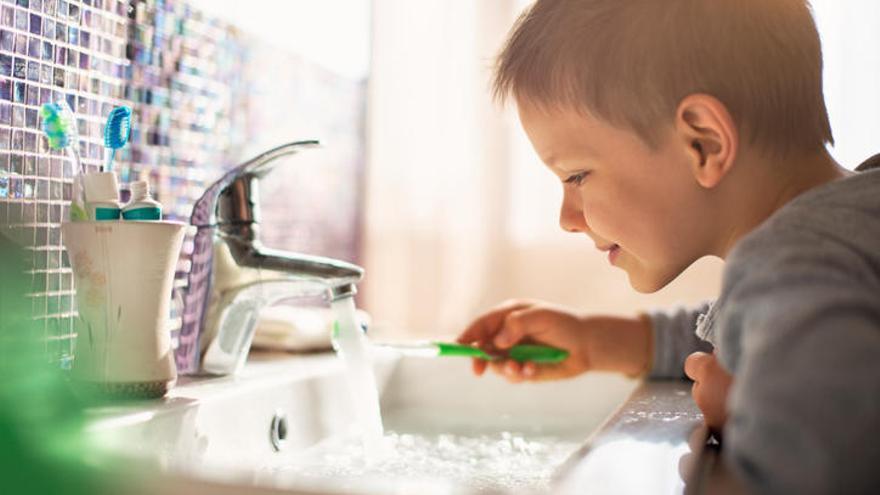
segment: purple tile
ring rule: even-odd
[[[14,48],[14,35],[11,31],[5,30],[0,30],[0,50],[7,52],[12,52]]]
[[[6,79],[0,79],[0,99],[7,101],[10,101],[12,98],[12,90],[11,88],[12,84],[10,80]]]
[[[41,44],[41,58],[46,61],[52,61],[54,57],[54,45],[50,42],[44,40]]]
[[[12,76],[12,64],[13,64],[11,56],[4,53],[0,53],[0,75],[5,76]]]
[[[40,72],[39,71],[39,63],[34,61],[28,61],[27,66],[27,79],[35,82],[39,81]]]
[[[14,26],[14,10],[11,6],[4,5],[0,11],[0,24],[10,27]]]
[[[42,17],[37,14],[30,14],[30,24],[29,29],[31,33],[37,35],[41,34],[42,24]]]
[[[26,101],[28,105],[39,105],[39,88],[33,85],[29,85],[27,89]]]
[[[52,85],[52,67],[44,63],[40,68],[40,84]]]
[[[41,42],[39,38],[33,37],[28,38],[28,56],[39,59],[41,56]]]
[[[27,37],[23,34],[15,34],[15,52],[18,54],[25,55],[27,51]]]
[[[11,124],[12,112],[12,106],[8,103],[0,102],[0,122],[7,125]]]
[[[28,31],[28,15],[27,11],[19,9],[15,9],[15,27],[22,31]]]
[[[26,68],[27,64],[25,59],[20,57],[16,57],[13,62],[13,67],[12,74],[14,78],[24,79],[26,76]]]

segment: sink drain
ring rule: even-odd
[[[288,433],[288,421],[286,413],[278,409],[275,413],[272,419],[270,427],[270,441],[273,448],[276,452],[282,451],[286,445]]]

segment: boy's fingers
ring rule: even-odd
[[[686,375],[694,381],[698,381],[703,375],[707,365],[709,365],[714,358],[712,355],[704,352],[694,352],[688,356],[685,362],[684,370]]]
[[[479,376],[483,375],[487,366],[487,362],[485,360],[477,359],[472,359],[472,368],[475,375]]]
[[[527,323],[526,321],[529,317],[530,313],[528,309],[513,310],[507,314],[499,331],[493,340],[493,344],[500,349],[505,349],[512,346],[521,340],[526,336]]]
[[[520,301],[513,301],[504,304],[478,318],[470,324],[460,336],[456,340],[460,343],[467,344],[489,340],[496,334],[502,325],[509,312],[526,307],[531,303]]]
[[[497,360],[493,361],[487,362],[489,368],[491,368],[493,372],[503,376],[505,374],[504,371],[505,369],[503,360]]]

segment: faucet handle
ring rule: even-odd
[[[250,198],[252,180],[260,178],[269,173],[277,163],[276,160],[281,157],[294,154],[304,149],[309,149],[320,147],[320,142],[316,140],[303,140],[285,144],[267,151],[237,166],[229,171],[213,184],[207,188],[201,197],[194,205],[190,223],[198,227],[210,227],[218,224],[218,205],[221,195],[226,194],[230,188],[239,189],[239,193],[232,195],[239,204],[231,207],[238,212],[234,215],[238,218],[243,214],[247,219],[253,216],[256,198]],[[240,196],[242,191],[246,193],[244,197]]]

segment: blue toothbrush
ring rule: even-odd
[[[112,109],[108,116],[104,131],[104,140],[105,150],[103,171],[111,171],[116,152],[116,150],[121,149],[129,140],[131,132],[131,120],[132,108],[125,106],[120,106]]]

